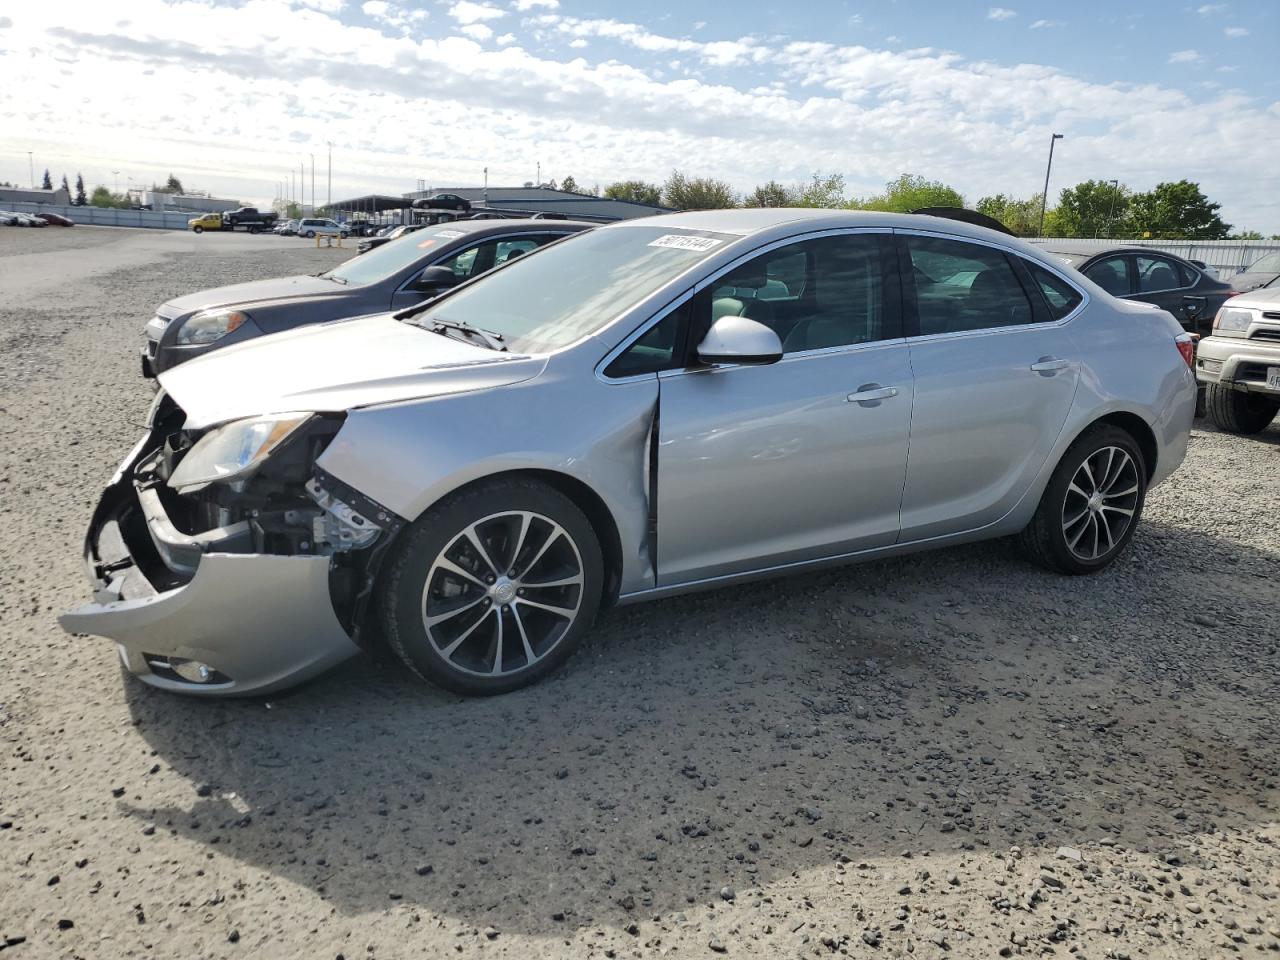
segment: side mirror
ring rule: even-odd
[[[777,362],[783,357],[783,346],[777,334],[767,326],[745,317],[729,315],[716,320],[707,334],[697,347],[698,360],[708,364],[728,364],[763,365]]]
[[[415,289],[422,291],[432,291],[437,292],[458,285],[460,280],[450,267],[437,265],[427,267],[418,278],[414,285]]]

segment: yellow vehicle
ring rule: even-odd
[[[188,221],[188,227],[196,233],[201,233],[207,230],[221,230],[223,225],[221,215],[217,213],[205,213]]]

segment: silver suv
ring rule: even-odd
[[[1225,303],[1216,316],[1211,336],[1202,340],[1197,350],[1196,369],[1197,380],[1207,385],[1207,407],[1211,419],[1221,430],[1241,434],[1255,434],[1266,428],[1280,411],[1280,288],[1274,281],[1271,285],[1235,297]]]

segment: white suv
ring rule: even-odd
[[[297,234],[309,239],[318,236],[337,236],[345,239],[349,234],[346,227],[330,219],[310,218],[304,218],[298,223]]]
[[[1207,406],[1210,417],[1218,428],[1232,433],[1253,434],[1264,430],[1280,411],[1280,289],[1273,280],[1271,285],[1232,298],[1223,305],[1214,320],[1212,335],[1200,341],[1196,355],[1196,378],[1207,386]]]

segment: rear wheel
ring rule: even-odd
[[[199,234],[203,232],[204,228],[200,226],[195,226],[193,229],[194,233]]]
[[[305,238],[309,239],[313,239],[316,235],[314,230],[308,230],[305,234]]]
[[[1148,474],[1142,452],[1129,432],[1105,423],[1091,429],[1074,442],[1057,466],[1032,520],[1020,536],[1021,546],[1030,559],[1056,572],[1075,575],[1097,572],[1111,563],[1131,540],[1144,505]]]
[[[1236,434],[1255,434],[1266,428],[1280,411],[1280,399],[1260,394],[1234,390],[1223,385],[1210,383],[1207,390],[1207,405],[1210,418],[1219,429]]]
[[[598,611],[603,579],[601,550],[596,536],[584,513],[564,495],[542,483],[524,479],[503,479],[479,484],[445,500],[425,513],[407,532],[380,586],[380,612],[385,634],[391,647],[417,675],[458,693],[486,695],[507,692],[537,681],[564,662],[581,640]]]

